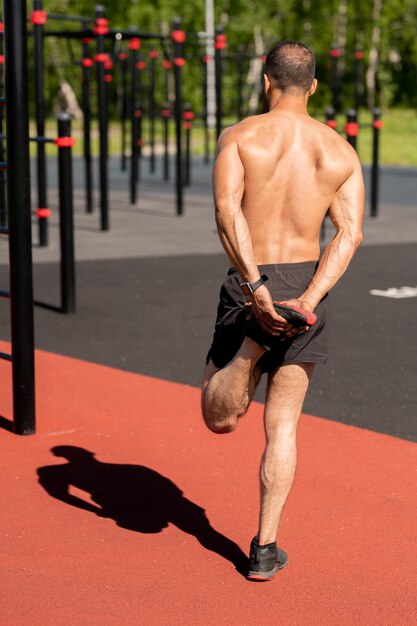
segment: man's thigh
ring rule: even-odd
[[[282,366],[271,372],[268,376],[267,394],[265,408],[265,426],[268,432],[275,429],[278,425],[284,421],[296,424],[300,415],[305,396],[315,367],[315,363],[297,363]]]

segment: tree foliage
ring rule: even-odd
[[[353,105],[353,78],[354,66],[353,55],[356,48],[364,50],[364,71],[369,69],[369,57],[376,58],[375,101],[383,106],[398,105],[417,106],[417,2],[410,0],[215,0],[216,23],[222,24],[228,39],[228,54],[232,55],[238,46],[243,46],[248,56],[254,55],[254,35],[256,28],[266,51],[279,40],[299,40],[312,47],[317,56],[319,80],[322,84],[317,101],[318,107],[330,102],[329,80],[330,76],[330,61],[329,52],[333,43],[338,44],[344,52],[340,62],[344,77],[342,91],[342,106],[347,107]],[[127,28],[131,25],[142,31],[169,33],[173,16],[181,16],[186,33],[204,32],[204,0],[189,2],[176,0],[106,0],[105,7],[111,26]],[[48,40],[46,49],[50,71],[48,79],[48,98],[52,98],[59,79],[67,70],[64,65],[80,59],[79,44]],[[43,7],[49,12],[93,17],[94,0],[46,0]],[[201,84],[201,67],[196,63],[189,63],[184,73],[186,96],[197,108],[201,108],[201,96],[198,88]],[[236,101],[235,66],[232,61],[226,66],[225,81],[225,99],[227,108],[232,112]],[[190,55],[203,53],[196,38],[189,37],[186,49]],[[80,88],[76,83],[77,68],[72,73],[75,91]],[[381,2],[380,13],[375,17],[375,4]],[[68,28],[78,28],[75,24],[68,23]]]

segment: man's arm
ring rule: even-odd
[[[362,229],[364,210],[364,186],[362,172],[359,160],[355,154],[354,171],[336,193],[329,210],[329,215],[337,231],[335,236],[325,249],[314,277],[304,293],[299,299],[305,309],[313,311],[320,301],[332,288],[344,273],[361,242],[363,238]]]
[[[248,225],[241,208],[241,203],[244,191],[244,169],[233,129],[229,129],[223,132],[219,140],[217,155],[214,167],[213,180],[216,222],[220,240],[232,264],[238,270],[243,282],[254,282],[260,278],[260,274],[253,251],[252,243]],[[278,333],[289,327],[285,319],[279,316],[275,311],[270,293],[266,286],[262,284],[251,297],[253,311],[263,329],[272,334]]]

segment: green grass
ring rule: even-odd
[[[383,112],[382,117],[384,124],[380,137],[380,161],[382,165],[417,167],[417,151],[415,147],[415,138],[417,134],[417,112],[411,109],[392,109]],[[371,115],[366,111],[360,111],[360,122],[363,126],[358,137],[358,153],[363,164],[370,164],[372,157],[372,138]],[[119,155],[121,142],[120,137],[120,125],[116,122],[112,122],[109,127],[109,154],[114,155]],[[192,131],[192,151],[197,154],[203,154],[204,138],[204,133],[200,123],[196,122]],[[78,156],[82,154],[82,122],[75,120],[73,124],[73,134],[77,141],[74,151],[74,155]],[[94,120],[92,128],[92,148],[94,156],[98,154],[98,137],[97,122]],[[55,120],[48,120],[46,127],[46,136],[55,137],[57,133]],[[57,148],[51,145],[47,145],[47,155],[56,155]],[[162,123],[158,123],[156,137],[160,142],[162,135]],[[338,128],[342,131],[345,121],[344,116],[338,116]],[[148,135],[147,119],[144,119],[144,137],[146,142]],[[233,124],[235,120],[226,118],[225,125]],[[31,147],[32,157],[36,152],[36,147],[32,142]],[[172,123],[171,128],[171,141],[174,141],[174,128]],[[31,134],[35,134],[35,125],[31,122]]]
[[[415,138],[417,135],[417,115],[416,111],[409,109],[391,109],[383,112],[382,118],[384,125],[380,133],[380,164],[385,165],[413,167],[417,167],[417,151],[415,147]],[[363,164],[370,164],[372,159],[372,143],[373,131],[372,127],[366,127],[372,122],[371,115],[366,111],[361,111],[359,118],[361,126],[358,138],[358,154]],[[345,118],[342,116],[338,116],[338,128],[342,129],[345,123]]]

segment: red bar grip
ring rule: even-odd
[[[183,114],[183,119],[189,121],[193,121],[191,120],[195,119],[195,115],[194,112],[190,111],[185,111]]]
[[[0,33],[3,33],[4,31],[4,25],[3,21],[0,21]]]
[[[172,63],[168,60],[164,59],[162,63],[164,69],[171,69],[172,65]]]
[[[143,71],[146,67],[146,62],[144,61],[138,61],[136,65],[136,68],[141,71]]]
[[[227,44],[227,38],[225,34],[219,34],[215,36],[215,49],[222,49],[226,48]]]
[[[4,64],[5,60],[5,56],[4,55],[0,55],[0,65]]]
[[[344,129],[346,133],[349,137],[354,137],[358,136],[359,132],[359,124],[356,122],[348,122],[347,124],[346,122]]]
[[[54,141],[55,144],[60,148],[64,148],[73,147],[76,143],[76,142],[75,138],[71,137],[57,137]]]
[[[203,62],[206,63],[213,61],[213,58],[211,56],[205,55],[202,58]]]
[[[340,49],[335,48],[330,51],[330,56],[336,58],[340,57],[341,55],[342,54]]]
[[[39,208],[35,210],[35,215],[40,218],[48,218],[50,217],[52,213],[51,209],[47,208]]]
[[[382,129],[384,125],[384,122],[381,120],[375,120],[373,123],[373,127],[377,129]]]
[[[94,34],[97,35],[104,35],[108,34],[109,30],[108,27],[102,26],[96,26],[93,30]]]
[[[184,58],[180,58],[179,56],[179,58],[175,58],[173,62],[175,66],[181,67],[185,65],[186,64],[186,60]]]
[[[133,38],[129,41],[128,48],[131,50],[139,50],[141,46],[141,40],[138,38]]]
[[[134,112],[134,117],[137,118],[141,118],[142,116],[142,110],[140,109],[136,109]]]
[[[97,35],[104,35],[108,34],[109,30],[108,26],[109,22],[107,18],[97,18],[95,21],[95,26],[93,32]]]
[[[364,58],[364,54],[363,51],[356,51],[354,55],[355,59],[362,59]]]
[[[109,59],[109,55],[106,53],[99,53],[95,55],[94,60],[98,63],[106,63]]]
[[[105,62],[104,66],[106,70],[111,70],[113,67],[113,62],[110,58]]]
[[[326,125],[330,127],[331,128],[336,129],[337,127],[337,121],[333,119],[330,119],[326,121]]]
[[[183,128],[186,130],[191,130],[192,126],[192,123],[190,121],[186,121],[185,123],[184,121]]]
[[[164,109],[162,109],[161,112],[162,117],[168,118],[169,116],[170,118],[171,113],[170,109],[166,108]]]
[[[113,77],[112,74],[105,74],[104,77],[104,81],[107,83],[109,83],[113,81]]]
[[[92,38],[88,37],[86,37],[82,39],[82,43],[87,44],[93,43],[92,42]]]
[[[154,59],[158,58],[159,54],[160,53],[156,50],[150,50],[148,54],[149,58]]]
[[[177,43],[184,43],[185,41],[185,31],[181,30],[174,30],[173,32],[172,30],[171,36],[172,40]]]
[[[82,66],[87,67],[92,67],[94,64],[94,60],[91,58],[85,57],[87,58],[82,59]]]
[[[127,53],[125,52],[120,52],[119,55],[119,60],[123,61],[127,59],[128,57]]]
[[[43,10],[33,10],[31,14],[31,23],[35,25],[45,25],[47,21],[47,12]]]

